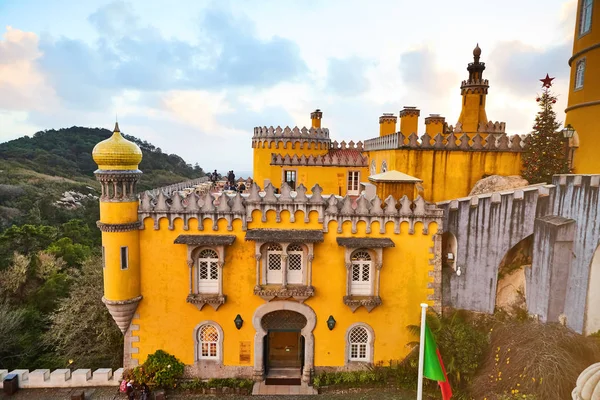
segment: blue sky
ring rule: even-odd
[[[537,110],[535,100],[540,87],[538,79],[548,73],[556,77],[554,89],[559,96],[556,110],[562,121],[566,102],[575,5],[575,0],[553,0],[485,2],[470,0],[416,2],[401,0],[251,0],[226,1],[176,0],[111,1],[91,0],[0,0],[0,141],[8,140],[44,129],[79,126],[112,128],[116,113],[122,130],[161,147],[166,152],[179,154],[191,163],[197,162],[205,169],[251,171],[252,156],[250,140],[254,125],[309,126],[309,113],[316,108],[324,110],[323,123],[335,140],[363,140],[378,135],[378,117],[384,112],[397,113],[405,105],[417,106],[421,111],[420,131],[424,131],[423,118],[431,113],[441,113],[451,125],[455,123],[460,111],[460,81],[467,78],[466,65],[472,61],[472,49],[478,41],[487,68],[484,74],[490,81],[487,112],[489,119],[507,122],[508,133],[528,133]]]

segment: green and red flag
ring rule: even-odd
[[[441,356],[433,335],[426,322],[425,325],[423,376],[431,380],[437,381],[441,391],[443,400],[451,400],[452,392]]]

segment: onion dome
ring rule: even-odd
[[[118,123],[115,124],[113,135],[109,138],[97,144],[92,151],[92,156],[99,169],[104,170],[137,170],[138,166],[142,159],[142,153],[139,147],[134,143],[124,138],[121,134],[119,128]]]
[[[477,57],[481,56],[481,50],[477,42],[477,44],[473,51],[473,55]]]
[[[584,370],[579,376],[576,383],[576,387],[572,393],[572,398],[575,400],[596,400],[600,399],[600,363],[596,363]]]

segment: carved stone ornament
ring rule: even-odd
[[[378,296],[344,296],[343,300],[345,305],[349,306],[349,307],[354,313],[359,307],[364,306],[369,313],[376,307],[382,304],[382,299]]]
[[[132,223],[116,224],[111,224],[103,223],[97,220],[96,224],[99,229],[103,232],[125,232],[129,231],[138,230],[141,226],[141,222],[137,221]]]
[[[204,306],[208,304],[208,305],[212,306],[215,311],[223,304],[226,302],[226,295],[210,294],[189,294],[186,300],[189,303],[193,304],[201,311]]]
[[[310,297],[314,296],[314,286],[289,286],[285,287],[266,285],[264,286],[257,286],[254,290],[254,294],[259,296],[264,300],[268,302],[275,298],[284,299],[292,298],[301,303]]]

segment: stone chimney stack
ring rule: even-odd
[[[418,119],[420,115],[420,110],[413,106],[406,106],[399,112],[400,118],[400,131],[403,135],[408,136],[412,133],[418,134]]]
[[[432,138],[439,133],[444,134],[445,132],[445,117],[443,117],[438,114],[431,114],[425,118],[426,132]]]
[[[323,113],[322,112],[320,109],[316,109],[315,111],[311,113],[312,127],[313,128],[321,128],[321,121]]]
[[[380,132],[380,136],[384,136],[392,134],[396,132],[396,128],[397,118],[393,113],[384,113],[380,118],[379,116]]]

